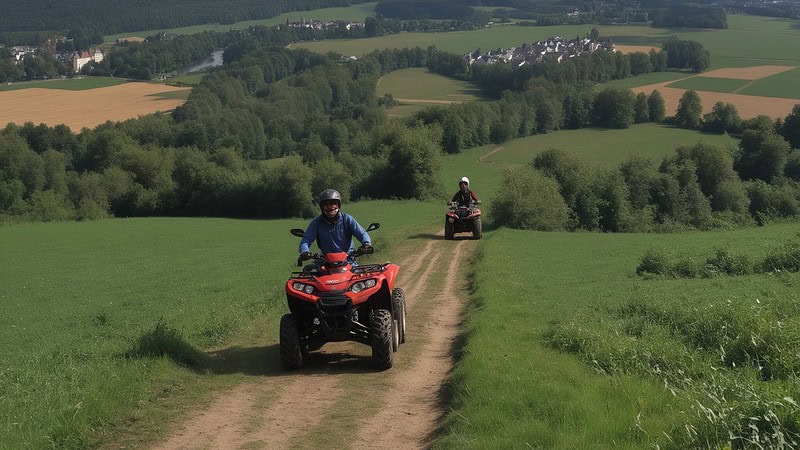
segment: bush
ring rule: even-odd
[[[141,335],[125,355],[130,358],[153,357],[162,357],[166,356],[176,363],[191,366],[197,366],[203,363],[206,359],[205,355],[186,342],[180,333],[166,325],[163,320],[159,320],[153,329]]]
[[[753,273],[753,265],[747,256],[743,255],[739,256],[733,256],[725,249],[717,248],[714,255],[706,259],[706,275],[722,274],[733,275],[745,275]]]
[[[748,184],[747,188],[747,192],[750,199],[750,214],[761,224],[766,223],[773,218],[790,217],[797,215],[800,210],[800,204],[798,204],[797,195],[793,186],[788,184],[781,186],[776,186],[770,185],[761,180],[757,180]]]
[[[648,274],[655,275],[667,275],[670,271],[670,265],[667,256],[661,251],[650,249],[641,259],[639,264],[636,269],[637,275],[643,276]]]
[[[529,167],[510,167],[505,173],[498,191],[498,197],[492,201],[491,213],[497,225],[520,229],[551,231],[563,228],[567,222],[569,211],[567,206],[559,192],[557,183],[552,179],[544,176],[536,170]]]
[[[761,269],[765,272],[786,271],[796,272],[800,271],[800,242],[790,242],[766,256],[761,265]]]

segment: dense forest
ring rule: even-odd
[[[457,152],[467,148],[555,130],[594,126],[624,128],[634,123],[666,120],[678,126],[741,134],[744,142],[736,155],[720,162],[713,158],[687,157],[658,169],[661,175],[647,179],[653,186],[647,214],[624,215],[608,223],[606,206],[625,198],[630,212],[636,186],[621,183],[623,176],[579,172],[589,196],[577,197],[562,187],[572,220],[563,227],[614,231],[647,230],[670,224],[704,227],[718,224],[720,215],[736,213],[737,222],[797,214],[798,163],[797,138],[800,108],[778,124],[767,118],[743,122],[724,104],[712,116],[698,117],[697,102],[689,97],[675,118],[665,118],[663,100],[658,93],[633,95],[629,90],[608,88],[595,93],[593,84],[668,68],[670,57],[665,51],[624,55],[600,51],[561,63],[551,61],[517,69],[503,64],[471,68],[462,57],[433,48],[377,51],[356,61],[342,62],[337,55],[322,56],[303,50],[286,50],[280,30],[261,27],[248,31],[194,36],[198,42],[225,43],[224,66],[209,73],[174,114],[157,114],[74,133],[64,126],[9,125],[0,132],[0,211],[4,220],[90,219],[109,216],[176,215],[255,217],[283,217],[313,214],[312,196],[326,186],[336,185],[347,198],[437,198],[443,192],[437,181],[442,151]],[[392,97],[375,98],[375,86],[381,74],[409,67],[422,67],[475,82],[497,101],[426,108],[406,120],[388,119],[381,106],[393,104]],[[135,52],[122,52],[109,58],[109,70],[133,66],[158,54],[176,53],[187,44],[176,38],[137,44]],[[705,187],[707,164],[730,164],[736,176],[707,189],[692,190],[692,180]],[[723,184],[735,200],[721,202]],[[686,214],[708,204],[707,215]],[[677,42],[687,49],[704,50],[699,45]],[[498,210],[498,224],[507,217]],[[753,206],[756,198],[765,206]]]

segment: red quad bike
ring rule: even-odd
[[[444,236],[446,240],[450,240],[454,239],[454,234],[462,232],[471,232],[473,239],[480,239],[482,235],[481,212],[477,206],[481,201],[473,202],[467,207],[463,206],[458,206],[456,202],[449,202],[444,225]]]
[[[312,264],[306,265],[302,272],[292,272],[286,284],[285,289],[290,313],[283,316],[280,323],[280,355],[283,368],[289,370],[300,368],[309,352],[321,348],[325,343],[339,341],[356,341],[372,347],[372,363],[381,371],[392,367],[394,353],[405,340],[406,320],[406,309],[403,289],[394,286],[400,267],[392,263],[353,265],[348,259],[348,255],[354,258],[372,252],[372,248],[361,247],[350,255],[343,253],[315,254],[311,256]],[[304,230],[292,228],[291,234],[302,238]],[[367,226],[367,231],[378,229],[381,225],[374,223]],[[303,260],[298,258],[298,267],[303,266]]]

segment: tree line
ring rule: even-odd
[[[641,232],[701,229],[760,224],[778,219],[795,218],[800,214],[800,150],[791,146],[784,136],[776,132],[776,123],[763,116],[744,122],[744,130],[738,148],[733,149],[702,143],[677,148],[675,154],[658,163],[639,155],[632,155],[616,167],[608,169],[594,169],[563,150],[551,149],[538,154],[529,165],[509,169],[502,180],[497,199],[493,200],[490,213],[496,224],[525,229],[550,230],[564,229],[615,232]],[[783,123],[797,123],[800,119],[800,104]]]
[[[282,217],[311,214],[315,208],[309,199],[322,188],[336,184],[348,198],[432,198],[442,193],[437,174],[443,149],[450,152],[530,134],[594,125],[623,127],[635,122],[663,119],[663,101],[658,93],[634,95],[627,90],[609,89],[594,93],[592,81],[618,75],[630,75],[624,58],[612,54],[588,56],[571,68],[551,60],[539,68],[512,76],[499,65],[482,74],[466,66],[462,57],[431,48],[376,51],[356,61],[342,62],[338,55],[321,55],[274,45],[275,31],[261,30],[257,33],[231,33],[224,66],[209,73],[181,107],[170,114],[156,114],[119,123],[110,123],[74,134],[65,126],[8,125],[0,135],[0,210],[5,218],[51,219],[141,215],[214,215],[252,217]],[[425,66],[438,70],[454,70],[484,80],[484,86],[506,83],[510,88],[498,94],[496,101],[428,108],[403,121],[388,119],[380,106],[390,100],[375,98],[376,79],[390,70]],[[646,60],[667,61],[663,51],[644,56]]]

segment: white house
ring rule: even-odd
[[[101,50],[97,49],[92,49],[88,51],[76,52],[73,53],[73,68],[76,73],[80,71],[87,63],[92,62],[101,62],[104,56]]]

